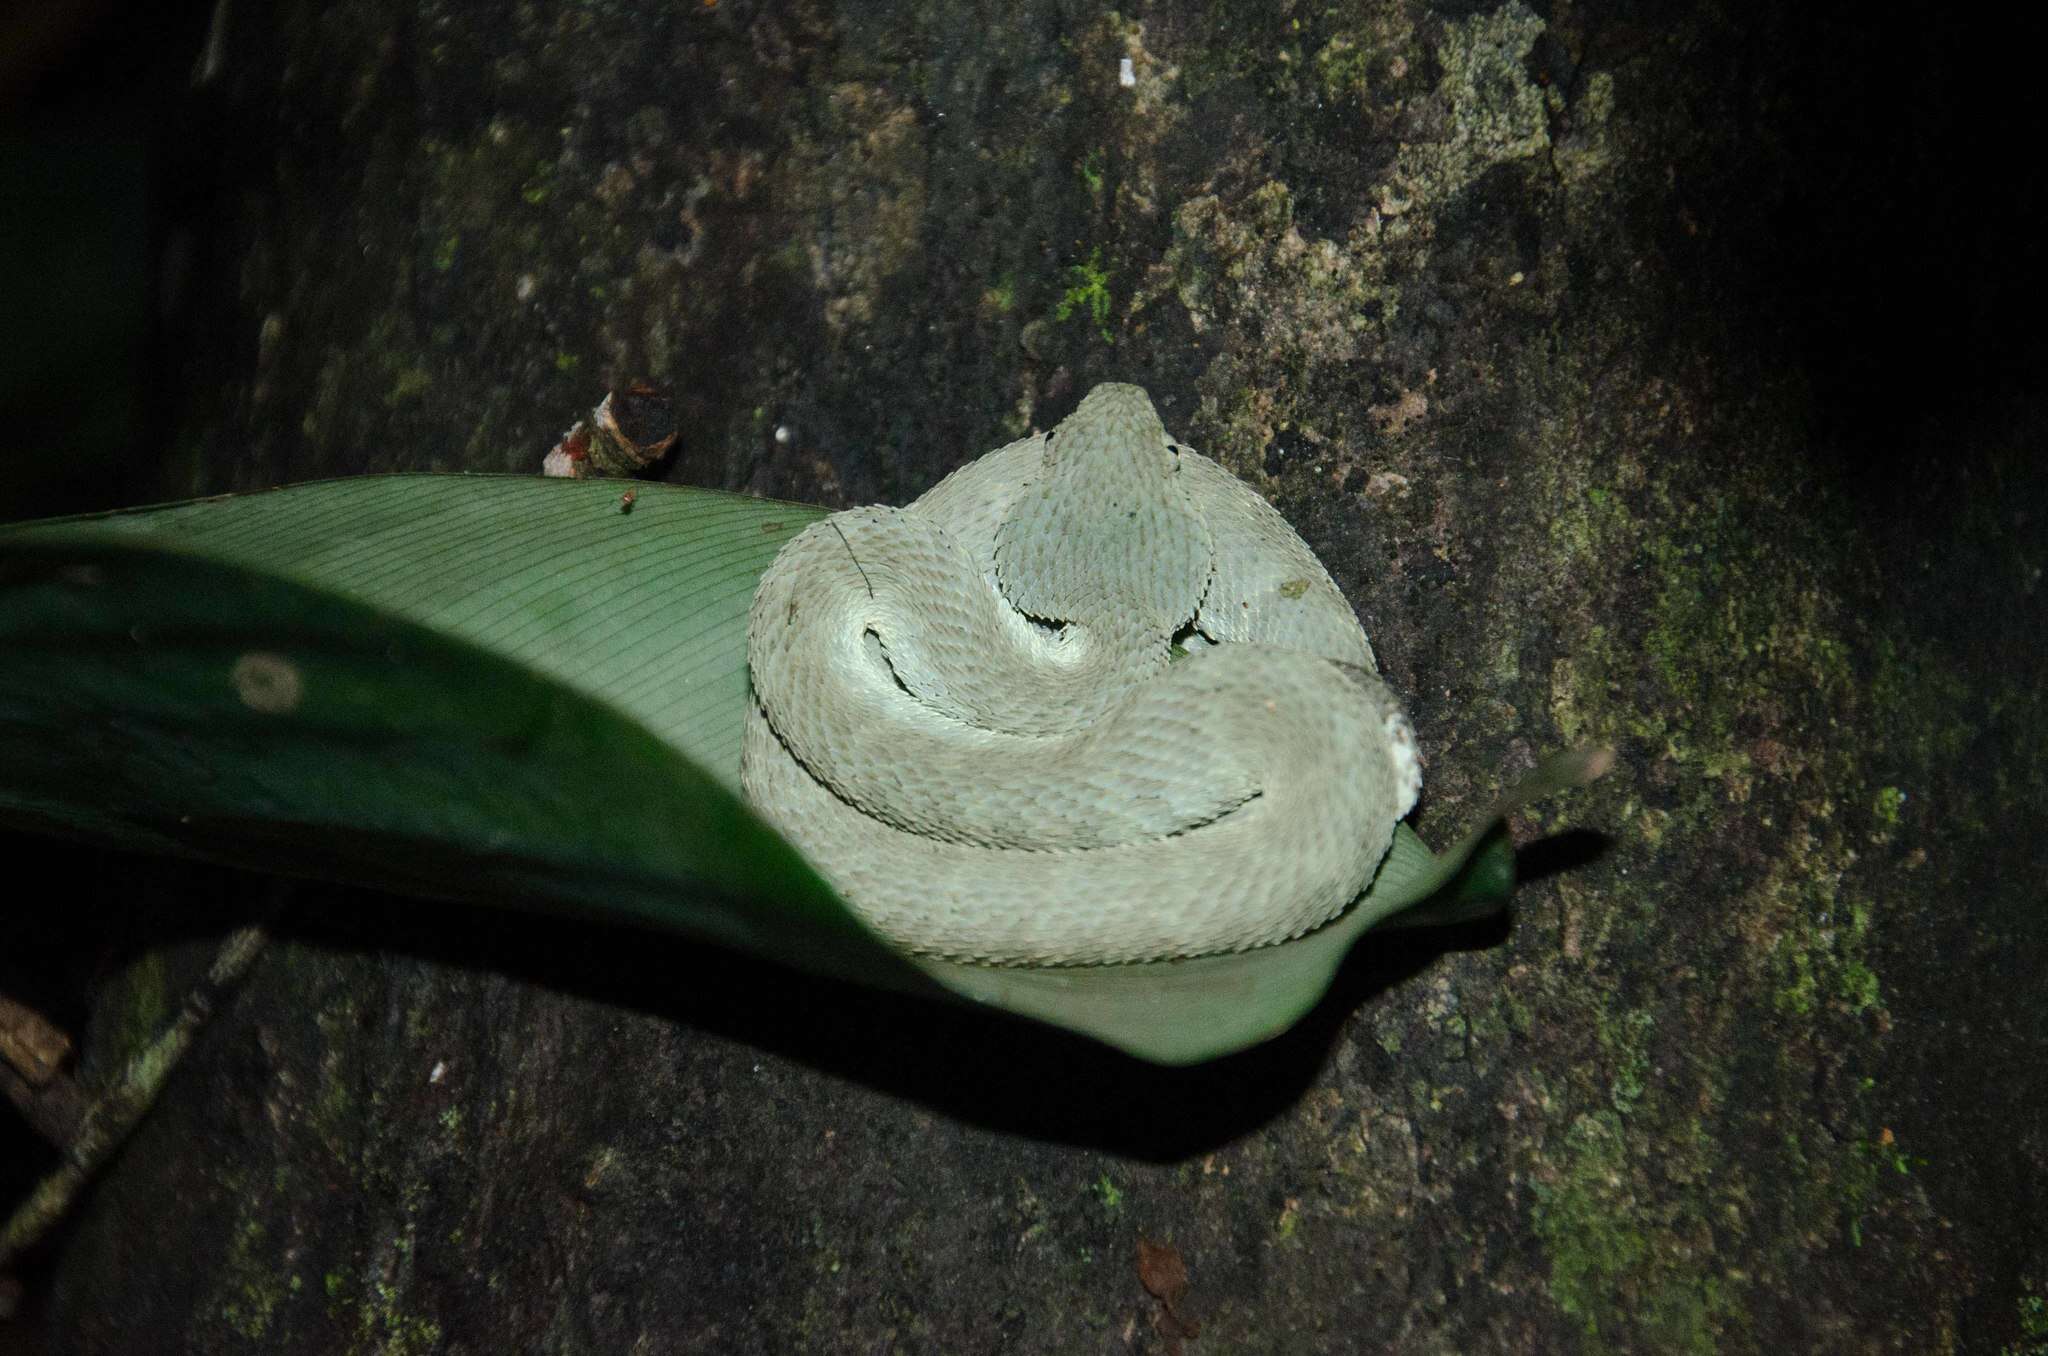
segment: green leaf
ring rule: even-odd
[[[720,494],[643,492],[633,514],[619,514],[615,486],[508,478],[398,477],[344,481],[0,532],[0,815],[146,850],[189,851],[246,865],[357,880],[387,888],[633,919],[777,955],[788,963],[918,987],[923,981],[854,922],[829,890],[735,795],[744,683],[744,619],[755,579],[781,544],[820,512]]]
[[[1598,774],[1586,754],[1552,760],[1441,859],[1403,826],[1373,888],[1343,918],[1296,941],[1246,954],[1145,965],[1047,970],[991,969],[903,956],[875,937],[738,797],[738,757],[746,703],[745,616],[757,579],[782,544],[824,510],[652,484],[622,513],[618,483],[513,477],[395,476],[362,478],[0,530],[0,818],[41,830],[397,889],[655,926],[752,951],[800,968],[918,993],[945,992],[1087,1034],[1148,1060],[1185,1064],[1225,1054],[1278,1034],[1314,1005],[1360,934],[1428,898],[1417,921],[1439,923],[1498,909],[1512,885],[1512,854],[1491,830],[1514,804]]]

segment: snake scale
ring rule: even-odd
[[[1368,885],[1421,786],[1415,739],[1351,608],[1313,553],[1271,506],[1217,463],[1173,441],[1140,387],[1099,385],[1052,432],[1023,438],[964,466],[910,506],[853,508],[816,523],[785,546],[761,581],[750,612],[748,654],[754,692],[741,771],[748,796],[877,931],[911,952],[988,965],[1108,965],[1245,950],[1290,939],[1334,917]]]

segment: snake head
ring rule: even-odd
[[[1040,474],[1025,486],[997,531],[995,559],[1001,587],[1017,610],[1040,620],[1094,622],[1110,616],[1139,617],[1163,638],[1193,618],[1208,587],[1215,557],[1212,536],[1180,473],[1180,457],[1146,392],[1130,384],[1103,384],[1094,388],[1046,440]]]

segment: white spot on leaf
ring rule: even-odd
[[[239,699],[250,709],[266,714],[286,714],[296,710],[301,704],[304,696],[304,680],[300,667],[282,655],[265,651],[252,651],[239,656],[231,671],[230,678]]]

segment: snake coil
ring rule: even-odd
[[[1025,437],[960,469],[909,507],[851,509],[817,523],[786,545],[760,583],[750,614],[748,655],[754,691],[741,772],[747,795],[876,930],[912,952],[983,964],[1047,966],[1111,964],[1239,951],[1290,939],[1334,917],[1368,885],[1421,786],[1412,732],[1349,605],[1305,543],[1265,501],[1216,463],[1172,441],[1141,388],[1102,385],[1050,434]]]

